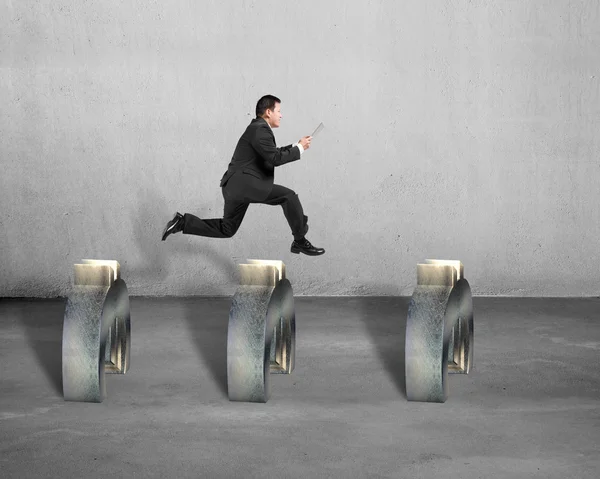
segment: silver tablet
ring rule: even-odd
[[[313,137],[317,135],[324,127],[323,123],[321,122],[310,136]]]

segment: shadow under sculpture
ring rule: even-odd
[[[417,264],[417,284],[409,304],[406,330],[405,359],[406,391],[408,401],[445,402],[447,398],[447,373],[468,374],[473,366],[474,329],[472,296],[469,284],[464,277],[464,269],[461,261],[426,260],[425,264]]]
[[[63,329],[62,355],[63,393],[65,401],[96,402],[101,403],[106,396],[104,373],[124,374],[129,370],[131,336],[129,295],[126,284],[120,277],[120,264],[116,261],[94,260],[83,260],[83,264],[74,264],[74,285],[66,304]]]
[[[228,394],[230,401],[261,402],[266,403],[270,396],[270,374],[289,374],[294,370],[295,356],[295,316],[293,290],[289,281],[285,277],[285,265],[280,261],[258,260],[248,260],[248,264],[240,264],[240,285],[233,297],[229,316],[227,346],[227,370]]]

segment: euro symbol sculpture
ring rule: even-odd
[[[405,356],[406,392],[409,401],[437,402],[445,402],[447,398],[447,373],[468,374],[473,366],[473,310],[471,290],[468,282],[464,277],[464,269],[461,261],[426,260],[425,264],[417,264],[417,284],[409,304],[406,331]]]
[[[285,277],[285,265],[280,261],[258,260],[248,260],[248,264],[240,264],[240,285],[232,300],[229,316],[227,346],[227,369],[228,393],[230,401],[267,402],[270,396],[270,374],[289,374],[294,370],[295,354],[295,317],[293,291],[290,282]]]
[[[120,264],[116,261],[92,260],[83,260],[83,264],[74,264],[74,284],[66,304],[63,329],[62,354],[63,395],[66,401],[101,402],[107,396],[104,378],[105,373],[124,374],[128,371],[130,362],[130,309],[128,291],[125,283],[120,277]]]

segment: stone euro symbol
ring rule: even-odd
[[[408,401],[445,402],[447,398],[447,373],[468,374],[473,366],[474,327],[472,298],[470,286],[464,276],[464,269],[461,261],[426,260],[425,264],[417,264],[417,286],[414,291],[409,306],[406,328],[405,357],[406,392]]]
[[[408,401],[445,402],[447,398],[447,372],[469,374],[473,364],[473,309],[471,292],[461,261],[427,260],[425,264],[417,264],[417,285],[410,301],[406,326],[405,360],[406,390]],[[106,396],[104,373],[124,374],[130,367],[130,311],[127,287],[120,277],[120,267],[117,261],[83,260],[83,264],[76,264],[73,290],[68,298],[65,311],[62,344],[63,390],[65,401],[101,402]],[[227,374],[229,399],[233,401],[267,402],[270,395],[269,375],[273,373],[290,374],[295,367],[295,316],[293,292],[290,282],[285,277],[285,266],[282,261],[249,260],[249,264],[240,264],[241,281],[230,308],[227,344]]]
[[[131,341],[129,296],[126,284],[120,277],[120,266],[117,261],[97,260],[83,260],[83,264],[75,264],[73,288],[67,299],[64,317],[62,348],[62,371],[64,399],[68,401],[93,402],[102,402],[106,395],[104,373],[124,374],[128,371],[130,362],[130,345]]]
[[[248,264],[240,264],[240,284],[232,300],[229,316],[227,346],[227,370],[228,392],[230,401],[267,402],[270,396],[270,374],[289,374],[294,370],[295,354],[295,316],[293,290],[289,281],[285,276],[285,266],[282,261],[259,260],[248,260]]]

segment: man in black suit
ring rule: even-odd
[[[162,236],[163,241],[171,234],[179,232],[207,237],[222,238],[230,238],[237,232],[250,203],[261,203],[271,205],[281,205],[294,237],[291,247],[291,253],[302,253],[313,256],[324,254],[324,249],[314,247],[305,237],[308,227],[307,220],[297,194],[293,190],[274,183],[274,168],[300,159],[303,152],[310,147],[311,137],[306,135],[298,143],[279,148],[276,144],[272,129],[279,127],[282,116],[280,109],[281,100],[271,95],[265,95],[256,104],[256,118],[252,120],[239,140],[228,168],[221,180],[220,184],[225,202],[223,218],[201,219],[189,213],[181,215],[178,211],[172,220],[167,223]]]

